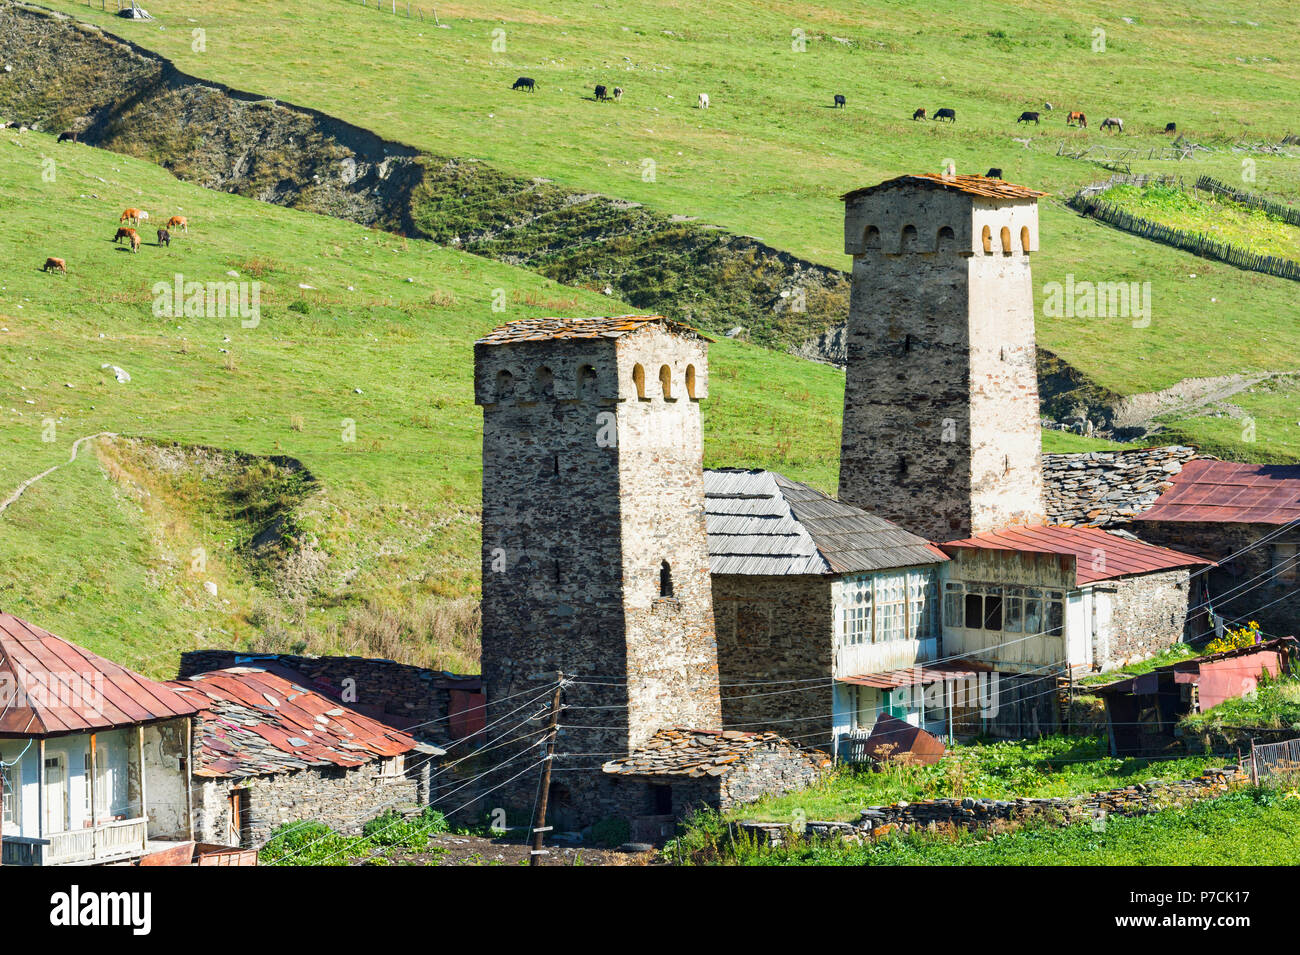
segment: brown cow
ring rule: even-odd
[[[183,232],[188,232],[187,217],[177,215],[173,215],[168,221],[166,225],[166,229],[171,229],[176,228]]]
[[[139,225],[144,215],[140,210],[133,208],[128,208],[124,210],[119,219],[119,223],[125,222],[129,222],[135,225]]]
[[[60,134],[57,139],[57,143],[68,142],[77,142],[77,132],[73,131],[65,131]]]
[[[66,264],[64,259],[55,257],[48,257],[43,267],[42,271],[48,272],[57,271],[66,275]]]
[[[169,247],[170,243],[170,234],[168,230],[164,229],[157,229],[157,245],[160,247],[165,245]]]
[[[131,249],[133,253],[138,253],[141,245],[141,240],[138,234],[133,231],[130,238]]]
[[[915,111],[912,117],[913,120],[918,120],[916,119],[925,120],[926,118],[926,109],[922,107],[915,110]]]
[[[117,231],[114,240],[115,244],[120,242],[122,239],[126,239],[130,242],[134,241],[138,241],[138,235],[135,229],[127,227],[120,227]]]
[[[1070,111],[1067,116],[1067,126],[1077,125],[1083,128],[1087,128],[1087,120],[1085,114],[1079,111]]]

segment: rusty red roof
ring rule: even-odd
[[[510,322],[498,327],[475,343],[484,346],[553,340],[576,339],[617,338],[651,324],[658,323],[676,332],[690,335],[705,341],[713,341],[692,328],[659,315],[625,315],[592,317],[554,317],[523,319]]]
[[[1252,523],[1278,525],[1300,521],[1300,465],[1266,465],[1199,459],[1188,462],[1179,473],[1171,478],[1172,484],[1139,519],[1153,521]]]
[[[955,660],[929,664],[922,664],[879,673],[856,675],[836,678],[838,682],[880,689],[894,689],[909,686],[945,682],[977,677],[979,673],[992,671],[993,667],[986,664],[964,660]]]
[[[1133,540],[1096,528],[1043,525],[1019,525],[939,545],[947,552],[966,549],[981,549],[1071,556],[1075,558],[1077,586],[1129,575],[1194,566],[1213,566],[1213,562],[1199,557]]]
[[[940,188],[985,198],[1006,200],[1037,199],[1049,194],[999,179],[976,175],[961,175],[945,176],[938,174],[923,173],[904,175],[875,185],[854,190],[841,197],[845,202],[886,189],[907,186],[931,189]]]
[[[96,731],[192,715],[197,708],[166,685],[146,678],[13,615],[0,614],[0,737],[40,737],[64,733]]]
[[[357,767],[376,758],[395,756],[418,748],[428,752],[436,749],[417,742],[413,737],[341,705],[280,674],[256,667],[234,667],[201,674],[169,684],[201,708],[201,725],[196,731],[199,755],[195,775],[212,777],[265,775],[316,766]]]

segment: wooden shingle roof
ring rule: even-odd
[[[961,175],[945,176],[938,174],[922,173],[905,175],[871,186],[857,189],[843,195],[842,199],[847,202],[878,191],[905,186],[955,191],[983,198],[1007,200],[1034,199],[1045,197],[1047,193],[999,179],[976,175]]]
[[[485,346],[555,340],[580,339],[617,338],[651,324],[658,323],[675,332],[689,335],[704,341],[713,341],[692,328],[659,315],[625,315],[589,317],[553,317],[522,319],[507,323],[498,327],[475,344]]]
[[[704,472],[707,523],[711,572],[716,575],[846,574],[942,562],[949,558],[940,548],[882,518],[841,503],[815,489],[768,470],[711,469]]]
[[[711,731],[678,727],[660,730],[643,746],[624,757],[608,761],[602,766],[603,772],[611,775],[704,778],[723,775],[735,768],[752,752],[763,749],[785,748],[803,753],[815,768],[829,768],[832,760],[822,751],[803,748],[774,732]]]

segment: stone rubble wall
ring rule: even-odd
[[[1178,445],[1132,450],[1043,455],[1044,490],[1047,518],[1052,523],[1069,526],[1088,525],[1107,527],[1126,524],[1148,509],[1171,484],[1171,478],[1198,454],[1194,448]]]

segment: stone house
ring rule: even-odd
[[[314,819],[342,832],[355,832],[382,807],[409,809],[428,803],[436,760],[446,752],[317,694],[287,674],[245,665],[201,674],[167,684],[197,710],[193,735],[194,830],[199,841],[229,845],[261,846],[279,825]]]
[[[839,502],[817,490],[768,470],[717,469],[705,471],[704,480],[724,726],[744,730],[772,726],[793,740],[839,752],[843,735],[870,733],[877,714],[887,711],[916,725],[945,725],[945,715],[908,694],[915,685],[966,678],[962,668],[923,667],[940,656],[939,586],[948,555],[934,545],[880,517]]]
[[[0,613],[0,771],[3,805],[0,850],[4,865],[188,864],[193,856],[194,840],[189,811],[191,796],[186,760],[193,704],[167,686],[141,676],[13,615]]]
[[[1192,552],[1216,563],[1198,594],[1198,602],[1211,607],[1217,620],[1240,621],[1257,620],[1266,634],[1293,635],[1300,629],[1300,494],[1300,465],[1262,465],[1202,459],[1189,462],[1171,481],[1171,487],[1133,521],[1132,530],[1146,540]]]

